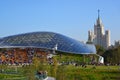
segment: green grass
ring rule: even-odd
[[[88,67],[84,68],[80,66],[74,67],[76,66],[70,65],[57,65],[58,60],[60,62],[74,61],[81,62],[85,61],[83,60],[83,56],[81,55],[66,54],[62,54],[61,58],[59,55],[58,55],[54,57],[54,64],[52,65],[48,65],[46,61],[42,60],[43,61],[40,61],[36,59],[34,59],[34,65],[23,67],[18,67],[17,69],[17,73],[15,72],[16,68],[15,67],[11,67],[4,65],[0,65],[0,69],[4,69],[4,72],[0,73],[0,80],[35,80],[35,78],[34,77],[37,70],[41,70],[46,71],[48,72],[48,76],[55,77],[56,79],[57,80],[120,80],[120,66],[97,66],[94,68],[93,68],[94,66],[92,65],[88,65],[86,66]],[[90,62],[89,61],[89,57],[86,56],[86,61]],[[6,73],[7,71],[7,75]]]
[[[48,71],[48,75],[51,76],[56,77],[56,79],[59,80],[120,80],[120,75],[119,77],[120,73],[119,66],[109,66],[109,69],[108,66],[96,66],[96,70],[95,68],[94,70],[92,65],[88,65],[87,68],[83,68],[80,66],[76,67],[72,65],[66,65],[60,66],[62,65],[57,66],[56,72],[56,76],[54,74],[54,67],[56,66],[51,66],[45,65],[48,66],[44,69]],[[18,68],[18,73],[14,74],[12,74],[0,73],[0,80],[26,80],[29,75],[32,75],[30,74],[26,76],[26,73],[24,73],[24,68]],[[14,71],[14,69],[12,70],[8,70],[12,72],[13,71]]]
[[[0,80],[25,80],[26,78],[18,74],[6,74],[2,73],[1,75],[0,73]]]
[[[107,66],[100,66],[98,67],[97,65],[96,69],[92,69],[91,67],[93,66],[89,66],[86,68],[78,67],[70,66],[66,66],[66,68],[64,67],[65,70],[62,70],[65,72],[58,74],[58,78],[57,80],[114,80],[118,79],[119,80],[120,79],[119,74],[120,76],[120,69],[119,71],[117,66],[110,66],[111,69],[109,70],[108,71]],[[62,77],[62,79],[59,79],[60,78]],[[64,76],[64,77],[61,76],[65,75]]]

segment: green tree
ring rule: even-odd
[[[96,45],[96,50],[98,55],[100,55],[104,54],[105,50],[102,46],[98,45]]]
[[[120,63],[120,47],[115,48],[111,49],[105,51],[103,55],[102,55],[105,59],[105,63],[118,64]]]

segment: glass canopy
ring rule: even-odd
[[[42,48],[49,49],[53,50],[52,49],[56,48],[57,51],[59,51],[71,53],[80,54],[94,54],[96,53],[96,49],[94,45],[92,44],[85,44],[81,42],[76,40],[60,34],[51,32],[31,32],[33,33],[28,33],[16,35],[5,37],[1,39],[0,40],[0,48],[9,48],[14,47],[12,48],[23,47],[27,47]]]

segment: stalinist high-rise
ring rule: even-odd
[[[96,24],[94,24],[94,32],[92,31],[88,31],[88,42],[93,43],[96,45],[99,45],[105,48],[105,49],[109,49],[108,48],[110,45],[110,31],[108,30],[104,31],[104,26],[100,18],[99,12],[100,12],[98,9],[98,17],[96,21]]]

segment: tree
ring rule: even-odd
[[[120,63],[120,47],[115,48],[111,49],[105,51],[103,55],[102,55],[105,59],[105,63],[118,64]]]
[[[105,50],[102,46],[98,45],[96,45],[96,50],[98,55],[102,55],[105,51]]]

